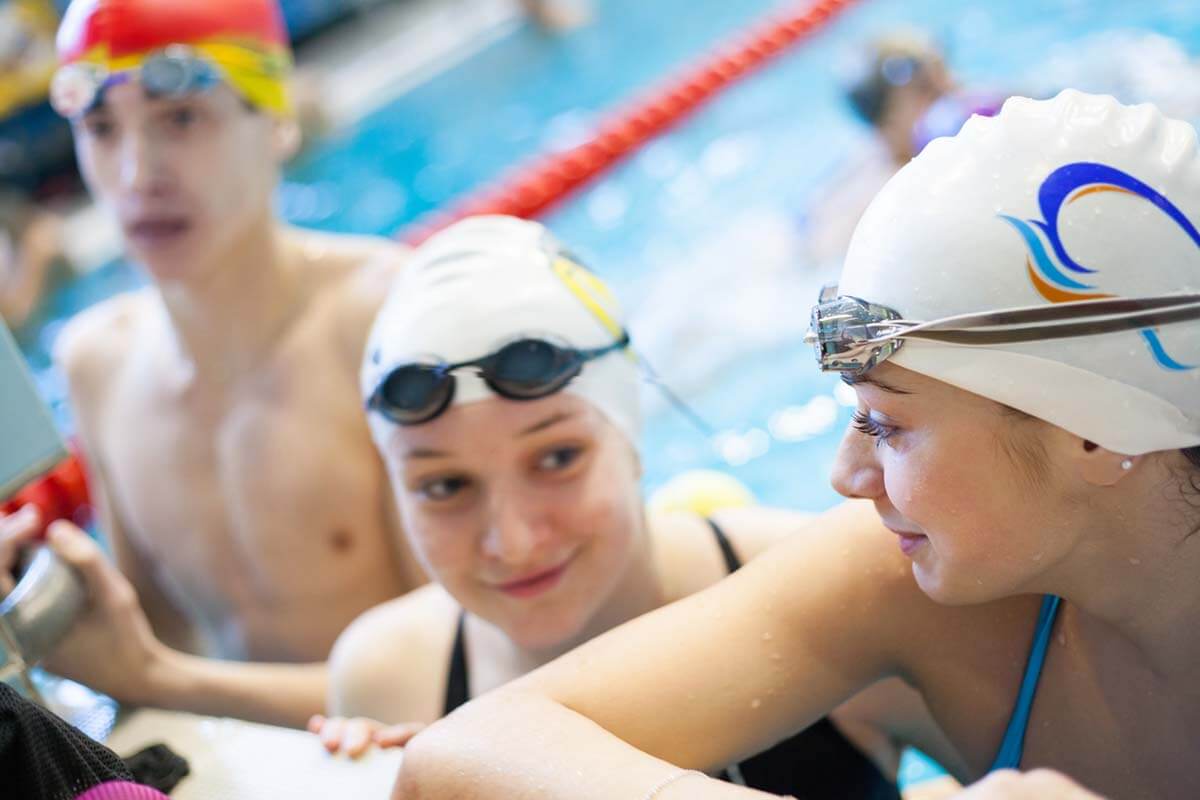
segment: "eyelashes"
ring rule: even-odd
[[[856,410],[853,414],[851,424],[854,429],[881,442],[886,441],[895,431],[894,427],[882,424],[861,411]]]

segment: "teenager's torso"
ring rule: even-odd
[[[157,294],[149,290],[115,299],[98,312],[93,335],[110,339],[103,352],[120,353],[90,392],[90,440],[116,514],[134,549],[152,569],[164,592],[222,655],[257,659],[316,660],[324,658],[338,633],[362,611],[416,586],[419,574],[394,526],[389,485],[368,433],[357,384],[358,359],[372,316],[353,310],[365,287],[376,286],[382,303],[394,264],[365,263],[360,244],[347,254],[332,240],[310,265],[301,308],[249,375],[230,379],[187,380],[189,366],[181,357]]]

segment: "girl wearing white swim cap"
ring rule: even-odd
[[[792,538],[720,585],[633,622],[474,704],[412,741],[394,796],[523,796],[652,800],[761,797],[681,770],[704,770],[809,722],[861,688],[898,675],[920,690],[946,738],[926,750],[971,787],[962,798],[1200,797],[1200,625],[1200,233],[1200,162],[1195,131],[1147,106],[1123,107],[1110,98],[1066,92],[1051,101],[1010,100],[995,119],[973,119],[955,138],[935,141],[884,188],[856,230],[839,289],[822,295],[811,336],[823,369],[843,371],[859,397],[856,420],[843,443],[832,481],[852,501],[822,517],[825,536]],[[563,756],[548,760],[525,741],[540,734]]]
[[[368,612],[338,640],[331,663],[331,718],[317,718],[312,725],[330,748],[359,753],[371,743],[396,744],[474,697],[523,674],[627,620],[715,583],[772,543],[804,526],[804,515],[759,508],[721,508],[713,521],[696,513],[646,514],[640,491],[638,373],[618,305],[604,283],[572,259],[541,225],[513,218],[483,217],[460,222],[417,249],[376,321],[362,369],[362,388],[377,445],[386,463],[409,542],[435,584]],[[761,788],[840,799],[848,785],[864,797],[897,798],[893,774],[889,779],[827,720],[823,720],[752,759],[759,747],[730,760],[729,776]],[[896,681],[875,691],[873,702],[920,702]],[[860,729],[863,714],[848,707],[838,718]]]

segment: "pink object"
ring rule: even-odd
[[[166,795],[148,786],[124,781],[110,781],[96,786],[77,796],[75,800],[170,800]]]

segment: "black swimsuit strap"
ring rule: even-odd
[[[444,705],[444,715],[448,715],[456,709],[470,700],[469,681],[464,632],[465,612],[460,612],[458,620],[450,662]]]
[[[466,655],[466,648],[464,632],[465,612],[460,612],[457,624],[450,661],[445,696],[443,713],[447,715],[470,700],[469,676]],[[741,567],[742,563],[728,537],[716,522],[709,518],[704,518],[712,531],[729,573],[735,572]]]
[[[705,521],[711,529],[716,539],[723,556],[728,572],[732,573],[741,568],[742,563],[728,537],[717,523],[713,519],[706,517]]]

